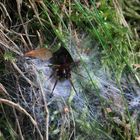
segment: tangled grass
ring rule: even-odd
[[[139,114],[129,112],[125,98],[122,96],[126,109],[124,114],[119,114],[110,108],[108,103],[100,98],[100,92],[98,89],[97,84],[86,63],[83,54],[86,54],[86,59],[89,52],[94,53],[94,49],[98,49],[99,56],[97,56],[100,60],[99,62],[105,71],[110,73],[110,77],[115,80],[122,94],[123,96],[122,78],[124,75],[128,75],[130,82],[134,82],[136,85],[140,85],[139,72],[140,65],[139,42],[140,37],[139,30],[139,7],[140,3],[136,0],[131,2],[114,0],[108,2],[104,0],[100,1],[92,1],[84,0],[80,1],[62,0],[58,1],[54,0],[48,1],[50,0],[14,0],[9,2],[9,0],[2,0],[0,3],[0,139],[32,139],[37,140],[60,139],[64,140],[71,139],[92,139],[109,139],[113,140],[122,139],[139,139],[140,135],[139,128]],[[45,91],[44,93],[42,82],[37,80],[37,75],[35,70],[27,68],[31,67],[23,54],[38,47],[48,47],[52,52],[56,52],[61,47],[65,47],[72,56],[75,62],[78,58],[83,65],[88,78],[89,78],[88,84],[84,86],[84,92],[87,93],[90,89],[90,93],[86,99],[88,105],[82,110],[80,110],[80,115],[73,107],[73,102],[69,99],[68,103],[63,102],[65,105],[60,109],[58,104],[51,106],[46,98]],[[91,110],[90,99],[93,98],[100,100],[100,102],[94,102],[95,106],[100,105],[96,109],[100,110],[99,116],[94,114]],[[90,57],[90,63],[96,63],[95,57]],[[93,93],[97,93],[97,95],[93,95]],[[58,125],[60,121],[60,127]],[[80,83],[81,85],[84,81]]]

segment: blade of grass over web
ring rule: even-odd
[[[130,70],[134,75],[139,85],[140,85],[140,80],[137,75],[135,71],[134,72],[134,68],[133,70],[130,62],[129,64],[129,60],[131,60],[129,58],[127,59],[121,54],[119,49],[116,45],[112,37],[110,32],[112,32],[106,28],[108,27],[106,27],[104,22],[99,14],[99,13],[96,7],[94,2],[92,0],[92,5],[93,3],[95,11],[96,15],[96,18],[101,25],[103,29],[106,34],[106,35],[111,42],[112,45],[115,46],[116,46],[117,56],[118,54],[121,58],[123,60]],[[126,50],[127,48],[127,53],[129,53],[129,49],[131,49],[131,45],[133,44],[130,44],[130,40],[129,42],[131,36],[132,36],[130,31],[128,27],[129,32],[125,32],[127,33],[125,34],[126,38],[129,43],[128,42],[127,46]],[[105,41],[103,45],[104,46],[105,44],[106,48],[105,46],[104,49],[109,47],[106,43]],[[112,66],[112,68],[115,73],[116,68],[115,70]],[[120,77],[118,80],[120,81]],[[105,40],[105,38],[102,39]],[[113,61],[110,62],[113,63]],[[93,23],[92,26],[93,28]]]
[[[138,79],[136,74],[134,70],[132,68],[129,62],[128,63],[129,59],[127,59],[121,54],[119,49],[115,44],[115,43],[110,33],[110,30],[107,29],[104,23],[104,22],[100,16],[94,2],[92,0],[93,6],[94,4],[95,11],[97,16],[96,17],[98,21],[102,26],[103,29],[106,34],[106,35],[109,39],[111,41],[112,45],[116,46],[116,48],[115,48],[117,51],[117,53],[125,63],[133,74],[135,75],[136,79],[137,80],[139,85],[140,85],[140,83],[139,79]],[[132,119],[130,113],[128,109],[128,105],[126,100],[124,96],[124,91],[123,93],[122,87],[120,83],[120,80],[121,76],[118,80],[118,78],[116,78],[117,82],[118,85],[121,90],[121,93],[125,106],[128,116],[131,126],[132,134],[134,138],[135,134],[134,129],[134,123],[133,125]],[[132,48],[130,47],[132,46],[128,46],[131,44],[128,44],[127,48],[129,49],[128,47]],[[113,68],[113,71],[117,70]],[[105,45],[107,45],[106,43]],[[112,61],[111,63],[113,63]]]
[[[110,33],[110,30],[107,29],[101,17],[100,16],[98,11],[96,7],[94,2],[92,1],[93,4],[95,9],[97,20],[99,20],[99,22],[102,26],[103,29],[110,41],[111,41],[112,45],[116,46],[117,53],[122,59],[126,64],[130,70],[135,76],[136,80],[137,80],[139,85],[140,85],[140,80],[137,76],[137,75],[133,69],[132,68],[131,64],[129,63],[129,59],[127,59],[121,54],[119,49],[116,45]],[[126,45],[128,45],[127,48],[127,50],[128,48],[127,53],[129,53],[129,49],[131,49],[131,45],[133,44],[130,44],[130,40],[129,42],[131,35],[132,37],[131,33],[132,34],[130,30],[129,32],[128,32],[125,34],[126,38],[129,43]]]
[[[129,58],[127,59],[121,54],[119,49],[116,45],[111,35],[110,30],[107,29],[104,23],[104,22],[100,16],[98,11],[93,1],[92,2],[94,6],[95,10],[97,16],[96,17],[98,21],[102,26],[103,29],[106,34],[106,35],[110,41],[111,41],[112,45],[116,46],[117,55],[119,55],[122,60],[123,60],[130,70],[134,75],[139,85],[140,85],[140,81],[137,76],[135,72],[132,68],[130,63],[129,62]],[[128,109],[128,105],[126,100],[124,96],[124,91],[123,93],[122,87],[120,83],[121,76],[120,78],[116,78],[116,80],[120,90],[121,90],[121,93],[125,106],[127,112],[131,127],[133,137],[135,137],[135,133],[134,130],[135,132],[135,127],[133,123],[133,121],[131,117],[130,113]],[[129,42],[130,39],[127,37],[131,36],[130,33],[131,32],[125,34],[125,35]],[[132,45],[128,43],[127,46],[127,53],[129,53],[129,48],[131,48],[131,46],[129,45]],[[112,67],[113,71],[115,71],[117,70]],[[113,63],[112,60],[111,63]]]
[[[102,30],[105,32],[106,36],[113,46],[116,46],[116,57],[120,57],[120,61],[121,59],[126,65],[135,76],[137,81],[138,81],[138,84],[140,84],[139,80],[135,72],[132,68],[129,62],[127,61],[129,61],[128,56],[127,60],[122,54],[118,47],[116,45],[111,35],[110,30],[107,29],[104,22],[99,14],[94,2],[92,1],[93,6],[94,4],[94,12],[96,13],[92,15],[96,18],[97,24],[101,25]],[[116,63],[114,63],[114,58],[111,56],[113,52],[109,52],[111,53],[109,55],[108,52],[109,45],[107,43],[104,37],[99,34],[98,29],[97,31],[91,20],[87,18],[87,19],[93,30],[92,30],[97,37],[106,53],[107,53],[106,55],[109,56],[109,60],[112,65],[113,63],[112,67],[111,67],[114,73],[115,73],[116,69],[113,66],[114,65],[116,65]],[[79,9],[79,11],[81,11],[85,17],[85,18],[89,16],[88,15],[90,11],[90,10],[84,7],[83,6],[82,4],[76,1],[76,3]],[[134,126],[132,122],[130,114],[128,110],[128,106],[124,97],[123,92],[122,90],[122,95],[125,105],[128,115],[128,116],[131,126],[132,134],[134,138]],[[116,77],[116,80],[119,85],[122,73],[125,66],[124,66],[120,72],[121,72],[119,77],[120,78]],[[85,68],[87,73],[90,78],[91,82],[92,80],[93,82],[92,77],[90,76],[86,66],[86,64],[84,64],[84,68]],[[132,46],[128,46],[131,44],[126,44],[128,45],[126,49],[127,49],[127,54],[129,51],[129,47],[130,47]],[[82,62],[82,58],[80,56],[80,58]],[[92,82],[93,86],[95,84]],[[121,87],[120,85],[120,89],[122,89]]]
[[[101,17],[96,7],[95,2],[92,1],[93,7],[94,7],[94,11],[92,13],[90,9],[86,8],[80,3],[76,1],[76,6],[77,4],[78,9],[84,16],[88,21],[92,28],[92,31],[91,28],[87,28],[91,34],[96,35],[104,50],[107,57],[109,57],[109,62],[114,73],[116,73],[117,72],[120,76],[116,75],[118,77],[116,77],[120,82],[121,75],[121,72],[122,74],[124,68],[127,66],[132,73],[134,74],[137,81],[140,85],[140,81],[137,75],[134,70],[133,70],[131,65],[129,61],[129,58],[128,53],[130,53],[129,50],[131,44],[129,43],[127,45],[124,49],[126,49],[127,50],[123,50],[126,52],[125,57],[122,55],[120,48],[117,47],[111,35],[111,31],[108,29],[107,28],[106,23]],[[111,45],[115,47],[116,53],[111,51],[109,52],[108,50],[110,47],[108,43],[107,45],[107,41],[105,37],[101,35],[97,29],[96,28],[92,21],[88,18],[87,18],[90,13],[92,15],[94,19],[101,28],[105,34],[105,35],[110,42]],[[120,62],[116,62],[121,66],[119,70],[115,69],[116,61],[118,58],[119,56]],[[121,65],[121,61],[125,62],[123,63],[125,64]],[[126,32],[125,36],[127,36],[127,34]],[[129,39],[127,37],[125,38]],[[129,42],[131,41],[127,41]]]

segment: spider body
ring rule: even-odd
[[[72,58],[68,51],[67,52],[66,48],[62,47],[55,53],[54,54],[52,60],[51,60],[53,72],[53,76],[56,77],[56,81],[55,82],[51,93],[53,93],[54,90],[56,86],[58,81],[60,81],[68,79],[70,82],[72,86],[76,93],[76,89],[75,89],[71,79],[71,71],[73,67],[74,65],[75,67],[75,63]]]
[[[55,74],[55,76],[58,77],[56,78],[60,80],[67,79],[71,78],[71,70],[74,63],[74,62],[71,56],[67,50],[65,49],[67,48],[61,47],[56,53],[55,52],[51,61],[52,65],[53,64],[52,68]]]
[[[63,65],[57,66],[56,70],[56,74],[59,80],[60,78],[60,80],[63,79],[67,79],[71,77],[71,69],[69,65],[70,64],[65,64]]]

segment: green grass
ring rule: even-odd
[[[87,76],[88,80],[84,79],[87,85],[91,87],[89,94],[85,89],[86,105],[84,109],[83,114],[75,109],[72,100],[73,96],[67,101],[70,108],[70,112],[63,121],[65,122],[60,128],[54,123],[58,120],[61,120],[64,116],[56,109],[52,109],[49,117],[52,122],[49,127],[49,132],[51,139],[55,139],[59,137],[59,139],[66,140],[72,138],[77,140],[84,139],[95,139],[126,140],[135,139],[139,136],[136,132],[137,129],[136,122],[133,122],[133,115],[129,112],[122,88],[121,82],[123,75],[127,74],[132,76],[139,86],[140,85],[139,72],[139,68],[134,70],[133,64],[140,64],[139,57],[139,42],[138,25],[132,25],[133,21],[140,22],[138,20],[140,16],[138,12],[138,7],[132,2],[126,2],[128,1],[120,2],[115,0],[109,1],[104,0],[100,1],[69,1],[60,0],[60,1],[51,0],[53,1],[46,0],[39,2],[23,1],[21,9],[21,20],[16,6],[12,6],[12,3],[9,3],[5,0],[5,5],[3,2],[2,8],[10,6],[8,11],[4,10],[3,18],[5,18],[8,13],[12,20],[11,24],[8,25],[9,19],[5,19],[1,24],[6,27],[4,32],[2,31],[6,37],[2,36],[0,40],[4,44],[12,45],[10,49],[5,45],[0,49],[0,52],[2,49],[0,65],[2,63],[3,67],[0,67],[0,75],[6,72],[4,68],[8,66],[6,62],[18,62],[18,59],[22,59],[22,55],[23,53],[39,46],[42,47],[49,47],[54,53],[61,47],[65,47],[74,58],[79,57]],[[83,58],[82,50],[84,51],[88,50],[93,51],[96,46],[94,45],[98,43],[98,48],[100,60],[99,65],[102,66],[106,73],[110,73],[110,77],[115,80],[119,88],[122,92],[122,96],[126,109],[124,114],[118,114],[112,110],[110,112],[106,112],[106,110],[110,104],[101,97],[98,82],[94,78],[95,73],[89,67]],[[89,110],[91,96],[99,99],[100,103],[100,112],[102,112],[102,118],[92,118],[91,122],[88,120],[90,116],[90,108]],[[12,139],[16,139],[15,133],[17,133],[13,125],[1,117],[0,118],[0,125],[2,128],[0,130],[4,136],[8,135]],[[85,35],[92,40],[96,43],[89,46],[82,46],[82,35]],[[16,73],[15,72],[13,66],[9,66],[11,74],[21,75]],[[96,61],[94,57],[90,57],[90,62]],[[22,23],[27,23],[25,28]],[[42,135],[44,139],[45,137],[44,131]],[[72,53],[76,50],[76,54]],[[129,124],[129,128],[125,127]],[[127,20],[122,17],[125,16]],[[117,118],[118,122],[114,119]],[[12,11],[16,11],[16,14]]]

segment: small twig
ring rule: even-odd
[[[15,103],[9,100],[0,98],[0,103],[1,103],[11,106],[15,108],[26,115],[27,116],[28,116],[35,127],[37,126],[37,123],[36,122],[28,112],[18,104]]]
[[[40,19],[38,11],[37,6],[35,2],[36,1],[33,1],[29,0],[29,2],[34,12],[36,17],[38,20],[41,26],[42,25],[43,27],[43,24]]]
[[[47,104],[45,95],[42,84],[40,80],[40,78],[38,78],[38,83],[41,91],[41,95],[44,103],[44,106],[46,114],[46,121],[45,119],[46,122],[45,127],[46,125],[45,135],[45,139],[43,140],[48,140],[49,138],[48,139],[49,133],[49,128],[48,130],[49,126],[49,112]],[[35,68],[34,69],[36,76],[38,74]]]
[[[7,91],[4,86],[0,83],[0,93],[3,92],[7,95],[9,96],[8,92]]]
[[[27,111],[19,105],[9,100],[0,98],[0,103],[4,103],[5,104],[13,107],[14,110],[15,108],[28,116],[33,124],[37,130],[41,139],[42,140],[43,140],[43,137],[38,127],[37,123]],[[22,136],[22,132],[20,135]],[[5,114],[5,116],[6,116],[6,115]],[[16,117],[16,119],[17,119],[17,118]],[[18,125],[18,127],[19,127],[19,126]],[[23,138],[23,140],[24,140],[24,139]]]
[[[129,26],[124,17],[123,12],[119,3],[117,0],[113,0],[113,3],[115,8],[117,12],[119,17],[120,17],[120,23],[124,25],[123,26],[128,28],[128,29],[131,34],[131,30]]]
[[[35,85],[31,80],[27,78],[24,74],[18,67],[15,62],[11,61],[11,62],[16,70],[20,73],[23,77],[31,86],[35,86]]]
[[[23,56],[23,53],[20,51],[18,46],[5,34],[1,28],[2,27],[3,27],[0,23],[0,44],[7,49],[12,51],[13,52],[14,52],[19,55],[22,56]]]
[[[6,15],[9,19],[11,23],[12,21],[6,7],[5,7],[3,3],[0,2],[0,8],[3,13],[4,11]],[[2,7],[2,8],[1,9],[1,7]]]
[[[21,138],[21,140],[24,140],[24,138],[22,134],[21,128],[19,122],[16,112],[15,108],[13,108],[13,110],[16,120],[17,125],[19,132],[19,134]]]
[[[30,47],[32,47],[32,43],[31,42],[28,34],[27,25],[25,25],[21,14],[21,6],[23,1],[21,0],[16,0],[17,4],[17,8],[19,16],[20,19],[25,32],[27,40],[28,40]]]

